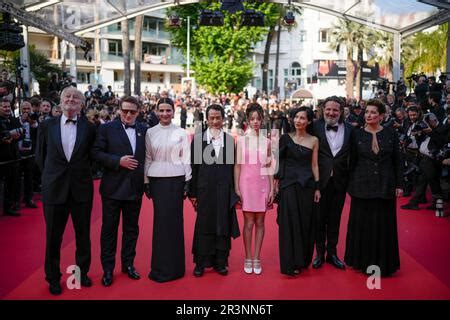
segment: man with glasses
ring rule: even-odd
[[[136,121],[140,110],[140,104],[135,97],[124,97],[121,102],[118,119],[100,126],[92,152],[93,158],[104,166],[104,172],[100,187],[102,202],[103,216],[101,234],[101,260],[104,273],[102,280],[103,286],[110,286],[113,282],[113,272],[115,265],[119,220],[122,211],[123,227],[121,261],[122,272],[127,274],[130,279],[137,280],[141,278],[134,266],[134,260],[136,253],[136,245],[139,232],[138,223],[144,189],[145,138],[147,128],[142,124]]]

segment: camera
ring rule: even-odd
[[[450,158],[450,147],[446,146],[445,147],[438,151],[435,157],[439,162],[441,162],[445,159]]]
[[[17,128],[15,129],[9,130],[5,130],[1,132],[1,140],[9,140],[11,139],[13,135],[19,134],[20,135],[24,134],[25,130],[22,128]]]
[[[423,130],[428,128],[428,125],[424,122],[420,122],[416,124],[415,124],[411,131],[412,132],[414,132],[419,133],[423,131]]]

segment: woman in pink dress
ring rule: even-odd
[[[262,270],[261,266],[260,253],[265,230],[264,223],[265,216],[268,206],[271,206],[274,198],[273,187],[273,175],[271,172],[271,151],[270,140],[264,136],[261,130],[261,125],[264,118],[264,113],[262,108],[258,103],[253,103],[248,105],[246,112],[249,127],[245,135],[238,138],[235,169],[235,192],[240,197],[244,216],[244,228],[243,233],[245,252],[244,271],[249,274],[253,272],[256,274],[261,274]],[[255,226],[255,248],[254,255],[252,255],[252,235]]]

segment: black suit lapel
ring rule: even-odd
[[[324,150],[331,158],[333,156],[327,138],[325,128],[325,123],[324,121],[320,121],[317,128],[320,140],[322,141],[322,145],[325,147]]]
[[[80,147],[86,133],[87,125],[86,120],[83,120],[85,119],[79,117],[77,123],[77,130],[76,139],[71,159],[74,156]]]
[[[127,146],[127,155],[133,155],[133,152],[132,147],[126,132],[120,120],[116,120],[115,126],[117,131],[120,142]]]
[[[56,143],[56,146],[58,150],[64,159],[66,159],[64,151],[62,144],[61,129],[61,116],[60,116],[55,119],[56,120],[51,122],[51,126],[53,126],[49,131],[53,136]]]
[[[145,151],[141,146],[144,146],[145,149],[145,128],[139,124],[136,124],[136,150],[135,152],[136,156],[141,154],[141,153]]]

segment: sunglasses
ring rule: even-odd
[[[126,114],[131,113],[129,114],[134,115],[139,111],[135,110],[121,109],[121,112],[124,114]]]

